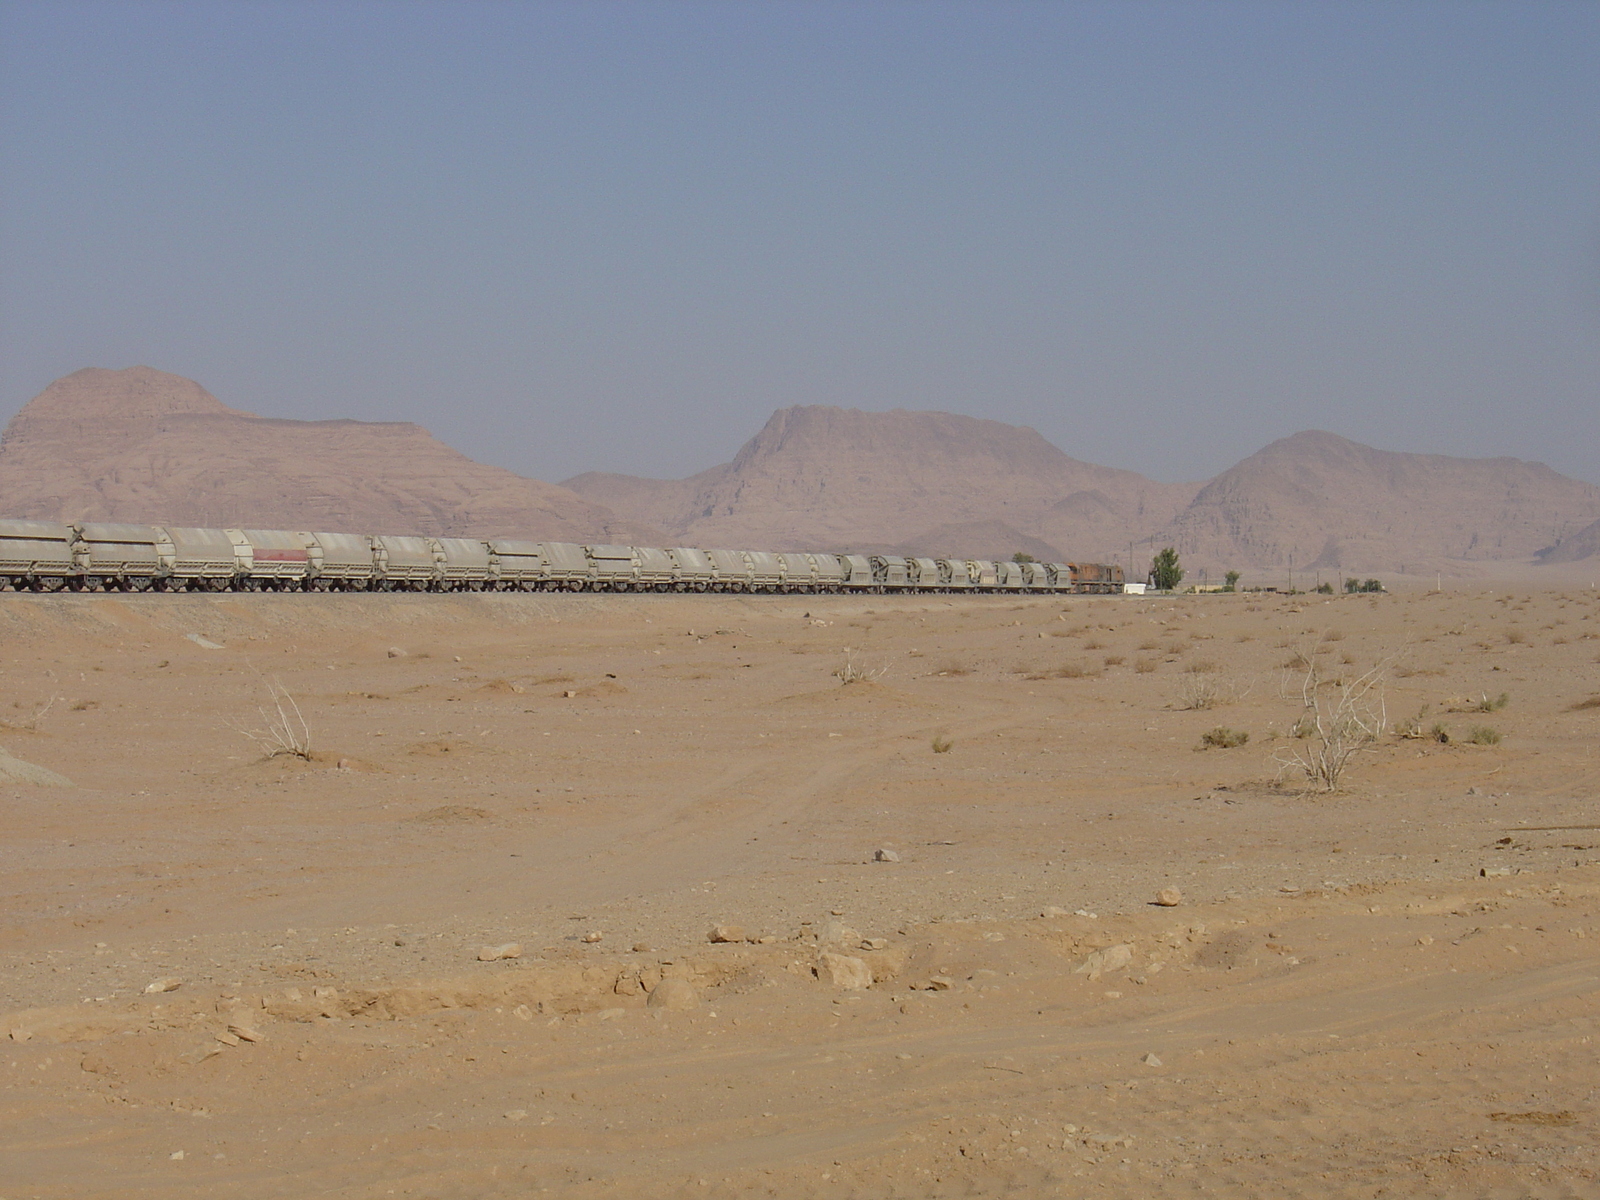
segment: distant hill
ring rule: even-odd
[[[1600,517],[1600,488],[1562,475],[1546,466],[1510,458],[1471,459],[1378,450],[1326,432],[1308,431],[1276,441],[1210,481],[1178,517],[1154,533],[1154,541],[1175,545],[1186,562],[1209,565],[1213,573],[1224,568],[1297,568],[1364,572],[1471,573],[1472,563],[1530,561],[1541,548]]]
[[[141,366],[123,370],[83,369],[54,382],[17,414],[0,437],[0,515],[26,518],[458,535],[515,535],[554,540],[654,541],[661,536],[567,490],[472,461],[413,423],[273,420],[227,407],[193,380]]]
[[[1192,578],[1233,568],[1255,574],[1292,568],[1338,572],[1471,575],[1487,562],[1533,565],[1537,551],[1600,518],[1600,488],[1512,458],[1469,459],[1378,450],[1326,432],[1308,431],[1273,443],[1205,484],[1161,484],[1134,473],[1074,460],[1031,429],[944,413],[801,407],[779,410],[731,461],[681,481],[591,473],[566,480],[566,486],[635,520],[665,528],[676,538],[702,544],[784,546],[1001,556],[1020,549],[1039,557],[1128,561],[1140,572],[1155,547],[1175,544]]]
[[[564,486],[633,520],[662,527],[676,538],[696,544],[844,550],[889,549],[1004,557],[1021,548],[1037,555],[1103,557],[1172,517],[1192,498],[1199,485],[1158,483],[1135,473],[1073,460],[1032,429],[954,414],[897,410],[879,413],[820,406],[780,409],[731,461],[684,480],[656,480],[592,472],[564,481]]]
[[[121,370],[85,369],[54,382],[12,419],[0,439],[0,516],[457,535],[514,535],[556,540],[1005,557],[1021,550],[1040,558],[1129,562],[1139,576],[1155,547],[1176,545],[1192,579],[1238,568],[1254,583],[1288,569],[1366,575],[1463,575],[1577,561],[1600,554],[1600,488],[1513,458],[1469,459],[1378,450],[1326,432],[1309,431],[1276,441],[1204,484],[1169,484],[1072,458],[1031,429],[954,414],[897,410],[879,414],[817,405],[780,409],[731,461],[678,481],[589,472],[555,486],[475,462],[410,423],[280,420],[228,408],[196,382],[143,366]]]

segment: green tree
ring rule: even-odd
[[[1242,576],[1242,572],[1235,570],[1230,570],[1224,573],[1225,584],[1222,590],[1226,592],[1236,592],[1238,583]]]
[[[1032,555],[1022,551],[1018,551],[1014,553],[1012,561],[1016,563],[1032,563],[1036,561]]]
[[[1151,581],[1158,590],[1169,591],[1174,590],[1186,575],[1180,564],[1178,554],[1174,547],[1169,546],[1159,551],[1153,558],[1150,573]]]

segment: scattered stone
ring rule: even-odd
[[[386,653],[389,658],[402,658],[408,656],[407,651],[397,646],[391,646]]]
[[[901,861],[900,855],[896,851],[886,848],[878,848],[874,854],[874,861],[889,863],[897,863]]]
[[[1181,891],[1176,887],[1167,887],[1160,890],[1155,897],[1154,904],[1163,907],[1175,907],[1181,904],[1183,899]]]
[[[947,991],[953,988],[954,982],[950,977],[942,975],[936,975],[929,978],[925,990],[934,991]]]
[[[631,948],[633,953],[650,953],[652,948],[648,943],[642,942],[635,942]]]
[[[626,1012],[625,1008],[615,1007],[601,1010],[598,1015],[598,1020],[603,1022],[613,1020],[623,1016]]]
[[[167,993],[177,990],[182,984],[182,979],[177,977],[165,977],[156,980],[146,985],[142,992],[147,995]]]
[[[1043,909],[1040,914],[1041,918],[1050,919],[1062,918],[1071,915],[1070,911],[1060,907],[1051,905]]]
[[[862,958],[825,951],[819,955],[817,969],[818,978],[825,978],[835,986],[848,990],[868,989],[874,981],[871,969]]]
[[[497,946],[486,946],[479,949],[477,957],[479,962],[491,962],[519,958],[522,952],[521,944],[516,943],[507,943]]]
[[[1511,868],[1505,867],[1485,867],[1480,870],[1480,876],[1489,878],[1504,877],[1512,874]]]
[[[512,1015],[518,1019],[525,1021],[531,1021],[534,1015],[533,1011],[527,1004],[520,1004],[512,1010]]]
[[[1430,935],[1423,935],[1418,938],[1417,944],[1420,946],[1428,946],[1433,944],[1434,940]]]
[[[504,1119],[514,1122],[525,1120],[528,1116],[527,1110],[517,1109],[508,1111],[503,1114]]]
[[[739,943],[746,941],[746,933],[743,927],[736,925],[717,925],[708,932],[708,941],[715,944]]]
[[[240,1023],[230,1023],[227,1028],[228,1033],[241,1040],[252,1043],[257,1043],[265,1040],[261,1033],[250,1026]]]
[[[1153,1053],[1148,1053],[1139,1060],[1142,1064],[1152,1067],[1159,1067],[1163,1065],[1161,1059]]]
[[[176,1161],[182,1161],[185,1157],[185,1152],[182,1150],[173,1151],[169,1156],[169,1160]]]
[[[216,1035],[216,1041],[224,1045],[231,1047],[238,1047],[241,1043],[241,1039],[237,1036],[231,1033],[225,1032]]]
[[[864,935],[843,923],[835,916],[824,922],[817,934],[818,943],[831,944],[858,945]]]
[[[860,948],[864,950],[875,951],[884,949],[888,944],[886,939],[880,938],[863,938],[860,943]]]
[[[689,981],[678,978],[664,978],[650,992],[647,999],[647,1007],[672,1011],[685,1011],[695,1009],[699,1004],[699,996],[697,990]]]
[[[1091,953],[1080,966],[1076,968],[1075,973],[1084,974],[1092,981],[1098,980],[1104,973],[1122,968],[1131,964],[1133,956],[1131,945],[1120,943]]]
[[[594,944],[600,942],[603,938],[603,932],[599,931],[590,931],[583,936],[582,941],[587,944]]]
[[[195,633],[185,635],[187,640],[189,640],[201,648],[209,650],[219,650],[223,648],[223,645]]]

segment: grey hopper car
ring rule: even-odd
[[[21,520],[0,520],[0,577],[15,587],[38,591],[59,589],[81,576],[78,532],[74,527],[61,523]]]
[[[515,540],[246,529],[215,529],[127,524],[0,520],[0,587],[38,591],[61,590],[627,590],[755,592],[1018,591],[1120,592],[1124,571],[1113,564],[1023,564],[977,560],[848,555],[825,552],[640,547]]]

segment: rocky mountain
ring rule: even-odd
[[[1550,564],[1572,563],[1600,556],[1600,520],[1538,552],[1537,556],[1541,563]]]
[[[554,540],[657,541],[660,532],[620,519],[608,509],[562,488],[474,462],[412,423],[276,420],[229,408],[192,380],[141,366],[121,370],[83,369],[56,381],[22,409],[0,435],[0,515],[26,518],[456,535],[515,535]]]
[[[1186,563],[1209,567],[1213,575],[1229,567],[1341,571],[1472,574],[1474,563],[1531,561],[1539,550],[1600,516],[1600,487],[1566,477],[1543,465],[1510,458],[1471,459],[1378,450],[1327,432],[1307,431],[1276,441],[1208,482],[1179,516],[1154,533],[1155,541],[1176,546]]]
[[[878,414],[818,405],[780,409],[731,461],[684,480],[656,480],[600,473],[579,474],[562,485],[631,519],[656,525],[689,544],[862,550],[891,549],[1005,557],[1020,549],[1042,556],[1103,557],[1170,520],[1193,496],[1199,485],[1159,483],[1134,473],[1073,459],[1031,429],[954,414],[897,410]]]
[[[1129,560],[1140,570],[1156,547],[1175,544],[1192,578],[1236,568],[1256,576],[1289,568],[1339,572],[1473,575],[1489,562],[1531,565],[1537,552],[1600,518],[1600,488],[1512,458],[1471,459],[1378,450],[1326,432],[1308,431],[1273,443],[1205,484],[1170,484],[1072,459],[1031,429],[949,414],[899,411],[875,414],[820,406],[781,409],[732,461],[679,481],[601,474],[579,475],[564,484],[582,495],[689,542],[999,556],[1021,550],[1048,558]],[[1551,563],[1588,550],[1581,536],[1543,555]]]
[[[1072,458],[1028,428],[953,414],[896,410],[879,414],[814,405],[779,410],[730,462],[678,481],[589,472],[555,486],[474,462],[412,423],[280,420],[229,408],[192,380],[144,367],[82,370],[53,383],[18,413],[0,437],[0,516],[526,537],[562,540],[1008,556],[1021,549],[1039,558],[1128,561],[1140,572],[1155,547],[1176,545],[1191,578],[1235,568],[1257,583],[1287,569],[1369,575],[1473,575],[1495,564],[1571,563],[1600,553],[1600,489],[1531,462],[1386,452],[1316,430],[1278,440],[1205,484],[1168,484]]]

